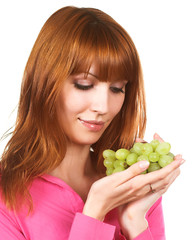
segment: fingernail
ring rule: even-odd
[[[180,164],[181,166],[184,162],[185,164],[185,160],[183,159],[180,160]]]
[[[180,155],[175,155],[174,158],[174,160],[177,160],[182,158],[182,156]]]
[[[147,169],[149,166],[149,162],[147,161],[140,161],[139,163],[139,167],[143,170]]]
[[[156,138],[159,136],[156,132],[154,135],[155,139]]]

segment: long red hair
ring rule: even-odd
[[[131,147],[137,136],[143,137],[146,124],[146,113],[144,87],[141,67],[139,57],[133,41],[125,30],[113,19],[105,13],[99,10],[91,8],[87,8],[65,7],[54,13],[45,23],[39,34],[29,57],[24,73],[17,116],[16,125],[11,138],[6,147],[2,156],[0,172],[1,176],[1,189],[3,198],[8,208],[13,209],[17,209],[18,200],[30,200],[30,196],[28,188],[33,179],[39,176],[49,172],[59,165],[65,156],[66,148],[66,137],[59,124],[56,112],[56,104],[63,82],[72,74],[83,72],[87,73],[93,62],[96,62],[99,70],[98,75],[106,81],[110,81],[111,76],[129,80],[126,86],[125,100],[121,110],[114,119],[99,140],[92,146],[94,150],[94,158],[97,162],[98,171],[103,171],[102,156],[102,151],[109,148],[115,150],[121,147],[127,148]]]

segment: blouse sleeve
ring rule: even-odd
[[[70,234],[68,240],[74,240],[79,239],[88,240],[92,239],[109,240],[113,240],[114,238],[115,231],[116,227],[112,225],[102,222],[98,220],[85,215],[81,213],[76,213],[71,229]],[[91,235],[91,239],[90,237]]]
[[[26,240],[26,239],[15,222],[0,208],[0,233],[1,239],[14,240]]]
[[[95,237],[92,239],[109,240],[114,240],[115,232],[116,227],[112,225],[108,224],[87,216],[81,213],[76,213],[71,229],[69,237],[69,240],[83,239],[86,240],[90,239],[90,236]],[[151,208],[148,212],[146,216],[146,218],[148,222],[149,227],[135,238],[133,239],[136,240],[165,240],[165,236],[164,223],[162,207],[162,198],[160,198]],[[122,240],[126,240],[126,239],[120,232],[119,234],[119,239]]]
[[[164,220],[162,206],[162,196],[151,208],[148,212],[146,218],[148,222],[149,227],[143,232],[135,238],[133,239],[136,240],[166,240],[165,235]]]

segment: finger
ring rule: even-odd
[[[135,176],[139,175],[149,167],[149,162],[147,161],[140,161],[134,164],[124,171],[115,173],[116,174],[114,174],[110,176],[114,176],[116,183],[117,181],[117,186],[122,184],[127,181],[135,177]]]
[[[169,180],[168,184],[166,185],[163,186],[165,187],[161,187],[161,190],[160,188],[159,193],[164,194],[174,182],[176,180],[180,173],[179,168],[178,170],[177,168],[176,173],[173,174]]]
[[[165,167],[157,171],[152,172],[147,174],[147,182],[148,184],[152,184],[153,182],[153,184],[164,179],[176,169],[180,167],[185,161],[182,159],[177,159],[179,160],[175,160],[171,163]]]
[[[152,183],[152,187],[155,192],[163,190],[165,193],[169,187],[175,180],[179,175],[180,173],[180,169],[178,168],[173,171],[165,178],[160,181],[157,182],[153,184]]]
[[[182,159],[182,155],[180,154],[178,154],[174,156],[174,160],[181,159]]]
[[[164,141],[156,132],[153,137],[153,139],[159,140],[160,142],[164,142]]]
[[[167,188],[171,187],[169,186],[172,185],[172,184],[180,174],[180,169],[179,168],[175,170],[171,176],[171,178],[168,184]]]

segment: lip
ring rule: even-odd
[[[85,120],[78,118],[81,123],[87,128],[90,130],[95,131],[99,131],[103,128],[104,124],[104,123],[103,121],[89,120]]]

